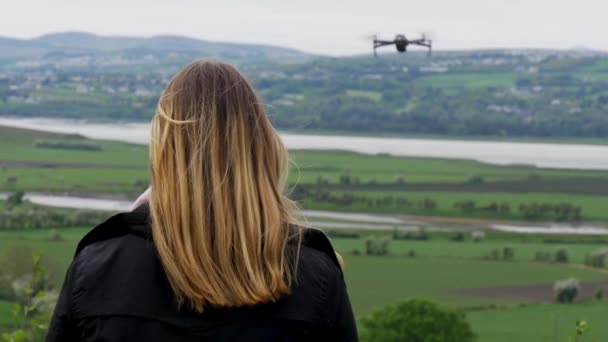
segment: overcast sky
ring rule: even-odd
[[[438,49],[465,49],[495,47],[569,48],[582,46],[595,49],[608,50],[608,0],[348,0],[312,0],[300,1],[276,0],[62,0],[0,0],[0,36],[27,38],[51,32],[71,30],[82,30],[100,34],[150,36],[160,34],[176,34],[211,40],[270,44],[296,48],[309,52],[340,55],[368,52],[371,46],[364,38],[374,33],[389,38],[400,32],[412,37],[423,31],[431,33]]]

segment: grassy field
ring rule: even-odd
[[[581,341],[608,341],[608,324],[606,324],[608,315],[608,302],[590,302],[573,305],[551,304],[533,305],[511,309],[474,311],[467,314],[467,318],[472,324],[481,342],[489,341],[494,342],[505,342],[524,341],[545,342],[566,341],[574,336],[575,324],[578,320],[586,320],[589,324],[590,330]]]
[[[391,242],[391,256],[383,257],[353,256],[349,253],[354,249],[362,249],[363,240],[333,238],[333,243],[345,258],[346,264],[345,274],[352,303],[357,317],[362,317],[375,309],[402,299],[413,297],[425,297],[460,307],[467,307],[491,304],[513,306],[523,301],[465,295],[455,292],[459,289],[470,289],[500,286],[537,284],[550,284],[559,279],[573,277],[583,281],[608,280],[608,274],[593,270],[583,269],[567,265],[546,264],[529,262],[528,259],[536,249],[552,251],[557,245],[525,242],[519,241],[514,234],[501,234],[480,243],[448,241],[448,234],[432,235],[432,240],[424,242],[396,241]],[[56,273],[52,278],[59,285],[62,280],[64,271],[70,263],[77,242],[90,228],[67,228],[58,230],[64,240],[59,242],[50,241],[50,230],[5,231],[0,233],[0,250],[18,246],[27,246],[36,251],[42,251],[51,264],[56,265]],[[521,318],[520,311],[531,317],[542,315],[536,308],[554,308],[548,310],[554,313],[557,306],[549,305],[487,311],[487,316],[475,310],[469,313],[470,320],[483,341],[502,341],[504,329],[514,334]],[[484,261],[479,258],[492,248],[508,245],[515,247],[515,262]],[[569,323],[577,315],[598,319],[601,307],[583,304],[576,304],[568,307],[570,314],[559,317]],[[589,244],[570,244],[569,248],[574,261],[579,261],[585,253],[599,246]],[[0,302],[0,326],[10,321],[10,305]],[[524,337],[541,336],[541,331],[516,332]],[[417,258],[408,258],[399,255],[411,249],[416,250]],[[507,325],[498,323],[505,319],[513,320]]]
[[[608,317],[608,304],[578,303],[571,306],[551,304],[518,306],[535,300],[465,294],[460,290],[527,285],[551,284],[559,279],[575,277],[582,282],[608,280],[608,273],[574,265],[531,262],[537,252],[555,253],[558,247],[567,246],[572,263],[582,263],[586,254],[604,245],[597,243],[580,243],[578,237],[559,244],[543,243],[543,236],[490,232],[482,242],[472,242],[468,234],[465,242],[449,241],[454,233],[430,233],[430,241],[399,240],[390,242],[391,255],[384,257],[353,255],[353,250],[364,251],[364,239],[369,235],[386,236],[392,232],[360,232],[362,239],[332,238],[335,248],[344,256],[346,263],[345,276],[357,318],[365,316],[375,309],[404,298],[425,297],[459,307],[498,305],[505,308],[468,312],[469,319],[482,341],[551,341],[557,324],[559,340],[565,340],[577,319],[584,318],[590,322],[595,340],[608,340],[608,333],[601,317]],[[480,207],[493,202],[507,202],[515,209],[520,203],[541,202],[557,203],[566,202],[582,206],[584,219],[607,222],[606,203],[608,171],[587,171],[542,169],[526,166],[496,166],[472,161],[393,157],[385,155],[366,155],[340,151],[303,151],[291,152],[293,163],[289,184],[314,187],[320,177],[330,183],[326,188],[334,194],[353,193],[374,199],[391,196],[417,201],[427,198],[435,200],[439,207],[427,212],[387,206],[373,208],[372,212],[450,216],[485,217],[483,213],[467,213],[454,209],[453,202],[473,199]],[[0,192],[12,190],[97,193],[114,193],[132,196],[148,181],[147,148],[143,146],[101,141],[92,141],[103,149],[95,152],[35,147],[38,139],[73,140],[79,138],[0,128]],[[53,273],[52,280],[59,286],[77,243],[91,227],[59,229],[62,241],[51,241],[50,230],[0,231],[0,251],[20,245],[43,252]],[[361,212],[370,212],[370,208],[355,205],[340,206],[304,200],[303,208]],[[494,249],[501,249],[506,246],[514,247],[514,261],[504,262],[482,260]],[[0,330],[10,322],[10,303],[0,302]],[[524,190],[519,187],[498,192],[484,186],[494,186],[502,182],[524,183]],[[339,179],[347,173],[360,185],[351,189],[341,186]],[[547,181],[534,185],[551,191],[525,191],[531,179]],[[560,186],[575,181],[578,188],[562,191]],[[436,191],[410,190],[429,186],[441,189]],[[471,178],[483,178],[483,184],[472,185]],[[395,183],[396,177],[403,177],[406,183],[399,185]],[[413,250],[416,258],[403,256]],[[350,96],[374,96],[351,92]],[[332,218],[309,218],[329,222]],[[0,200],[0,213],[6,208]],[[15,176],[17,180],[11,184],[8,180]]]
[[[453,217],[464,216],[488,218],[497,217],[493,213],[477,212],[465,212],[453,207],[456,202],[472,200],[480,207],[486,206],[493,202],[504,202],[509,203],[512,209],[510,215],[504,215],[500,218],[517,219],[517,209],[520,204],[539,203],[571,203],[583,208],[583,217],[588,220],[597,221],[608,221],[607,201],[605,196],[544,193],[481,193],[459,192],[439,192],[387,191],[385,192],[347,192],[356,195],[363,196],[373,199],[379,199],[391,195],[397,198],[405,198],[412,201],[420,201],[426,199],[432,199],[436,201],[437,209],[429,210],[416,207],[411,208],[395,206],[374,207],[358,204],[347,206],[315,201],[311,200],[304,203],[304,207],[314,209],[357,212],[394,213],[409,214],[431,216],[448,216]],[[345,192],[334,192],[339,195]]]
[[[11,316],[13,303],[12,303],[5,301],[0,301],[0,331],[2,326],[7,326],[13,323],[12,317]]]
[[[486,241],[478,243],[468,242],[455,242],[437,239],[424,242],[402,241],[393,241],[391,245],[392,256],[380,257],[354,256],[349,253],[354,249],[363,250],[363,240],[333,238],[333,242],[337,250],[342,253],[346,260],[346,275],[357,316],[364,315],[374,308],[390,303],[400,298],[419,296],[435,298],[459,306],[475,303],[489,304],[496,300],[485,298],[477,298],[450,293],[451,290],[497,286],[545,283],[572,276],[582,280],[599,280],[608,278],[606,273],[560,265],[535,263],[529,262],[536,250],[553,251],[558,247],[550,244],[532,244],[511,240]],[[50,231],[45,230],[0,232],[0,250],[17,246],[27,246],[36,251],[42,251],[46,257],[63,269],[67,268],[72,258],[76,243],[90,228],[58,229],[64,241],[50,241]],[[514,246],[516,258],[514,262],[496,262],[480,260],[493,248],[501,248],[506,245]],[[594,245],[583,244],[569,246],[573,262],[580,262],[584,254],[599,247]],[[412,249],[416,251],[417,258],[408,258],[399,256]],[[63,274],[53,278],[60,282]]]
[[[494,249],[502,250],[505,246],[514,247],[515,251],[514,260],[520,262],[533,261],[536,252],[547,252],[554,255],[558,248],[567,247],[571,262],[576,263],[583,263],[586,255],[603,246],[592,244],[550,244],[538,242],[529,242],[525,240],[493,240],[478,242],[474,242],[469,240],[462,242],[451,241],[447,239],[442,240],[435,238],[425,241],[401,240],[391,241],[391,251],[396,254],[404,255],[413,250],[418,257],[460,258],[481,259],[486,256]],[[365,243],[364,239],[334,239],[335,248],[343,252],[351,252],[355,250],[363,252],[365,249]]]
[[[453,208],[454,201],[473,200],[481,206],[491,202],[508,203],[515,209],[520,203],[541,202],[555,203],[566,202],[582,206],[584,219],[598,221],[608,221],[604,198],[608,193],[608,171],[594,171],[543,169],[527,166],[500,166],[481,163],[475,161],[396,157],[385,155],[367,155],[341,151],[320,151],[299,150],[291,152],[292,164],[288,181],[291,187],[312,187],[322,178],[333,193],[347,192],[377,198],[389,195],[416,200],[428,198],[438,201],[438,209],[428,212],[385,206],[380,208],[338,207],[308,200],[303,202],[303,207],[347,211],[365,211],[442,216],[468,216],[498,218],[493,214],[464,212]],[[0,191],[22,190],[31,191],[93,193],[117,193],[132,197],[149,182],[149,174],[147,160],[147,147],[116,142],[81,140],[101,146],[101,151],[86,151],[42,148],[34,144],[41,139],[73,140],[78,138],[68,136],[13,129],[0,128],[3,139],[0,143]],[[352,183],[346,186],[339,181],[347,173]],[[521,219],[514,214],[499,219]],[[401,184],[395,183],[400,178]]]

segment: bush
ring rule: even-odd
[[[357,249],[351,251],[351,255],[356,256],[357,256],[361,255],[361,251]]]
[[[389,255],[389,244],[391,240],[385,237],[380,238],[375,237],[369,238],[365,241],[366,243],[366,255],[371,255],[378,256]]]
[[[569,261],[569,252],[567,248],[565,247],[561,247],[556,251],[554,261],[558,263],[568,263]]]
[[[411,258],[415,258],[416,257],[416,253],[415,250],[411,249],[413,250],[408,251],[407,256]]]
[[[485,258],[485,259],[490,260],[496,261],[500,260],[500,250],[498,249],[493,249]]]
[[[471,237],[474,242],[479,242],[483,240],[486,236],[485,232],[481,231],[474,231],[471,233]]]
[[[604,291],[601,287],[597,289],[594,295],[594,298],[598,301],[603,301],[604,295]]]
[[[556,299],[559,303],[572,303],[580,291],[580,285],[578,280],[573,278],[568,279],[560,280],[555,283],[554,287],[554,291]]]
[[[55,229],[52,229],[49,237],[49,241],[54,242],[59,242],[64,241],[63,237],[60,232]]]
[[[7,202],[8,206],[11,207],[20,205],[24,203],[25,192],[20,190],[21,191],[16,191],[14,192],[8,197]]]
[[[452,241],[458,242],[462,242],[465,241],[465,234],[461,232],[459,232],[455,234],[449,239]]]
[[[535,254],[534,261],[543,262],[551,262],[552,260],[552,254],[549,252],[541,251],[537,251]]]
[[[419,228],[414,231],[401,232],[396,227],[393,231],[393,239],[398,240],[407,240],[424,241],[429,240],[429,236],[425,229],[426,228]]]
[[[594,251],[587,255],[585,259],[585,264],[589,266],[600,268],[604,268],[608,266],[608,248],[603,248]]]
[[[361,320],[361,330],[362,340],[371,342],[382,341],[416,342],[421,341],[464,342],[475,341],[475,336],[463,313],[442,305],[422,299],[413,299],[384,307]]]
[[[505,248],[504,246],[502,252],[503,260],[507,261],[511,261],[514,260],[515,253],[513,247],[506,246]]]

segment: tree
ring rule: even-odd
[[[554,261],[560,263],[568,263],[569,261],[569,252],[567,248],[568,247],[561,247],[556,251]]]
[[[411,299],[396,304],[387,306],[375,312],[361,320],[361,330],[362,340],[373,342],[387,341],[412,342],[424,341],[433,342],[467,342],[477,340],[463,313],[452,308],[422,299]]]
[[[572,303],[577,296],[580,291],[580,285],[578,280],[573,278],[566,279],[557,281],[554,285],[554,289],[556,300],[560,303]]]
[[[25,195],[24,191],[19,190],[21,191],[16,191],[14,192],[8,197],[7,202],[10,207],[15,206],[21,205],[24,201],[24,197]]]

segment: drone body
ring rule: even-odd
[[[426,38],[424,34],[421,39],[408,40],[405,35],[401,34],[396,35],[394,40],[379,40],[375,35],[373,41],[374,56],[377,56],[376,48],[389,45],[395,45],[398,52],[403,53],[407,51],[408,45],[414,45],[423,46],[428,48],[428,55],[430,56],[432,48],[432,41]]]

